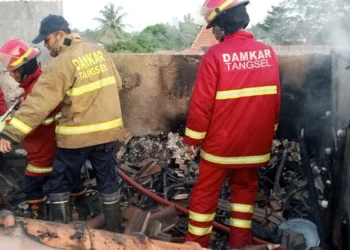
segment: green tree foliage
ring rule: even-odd
[[[124,28],[131,26],[124,23],[124,19],[127,14],[128,13],[122,13],[123,9],[123,8],[119,6],[117,7],[112,3],[111,3],[107,5],[100,11],[101,17],[94,18],[95,21],[99,22],[99,27],[97,31],[97,37],[110,36],[114,42],[115,40],[116,39],[124,38],[125,34]]]
[[[157,24],[155,25],[149,26],[144,29],[139,35],[137,41],[138,43],[143,45],[145,43],[154,45],[155,49],[160,50],[166,50],[181,49],[183,46],[183,40],[181,36],[181,32],[174,27],[166,24]]]
[[[247,29],[248,32],[252,33],[257,40],[262,41],[268,43],[272,43],[271,40],[270,38],[269,40],[267,33],[257,24],[258,25],[253,25],[248,28]]]
[[[179,22],[179,28],[181,32],[181,35],[183,39],[183,44],[185,48],[187,48],[191,46],[193,42],[196,38],[201,29],[201,26],[194,23],[194,19],[189,12],[188,14],[184,15],[184,20],[181,22]]]
[[[198,33],[197,28],[191,32],[186,33],[175,27],[167,24],[156,24],[147,27],[138,34],[117,42],[105,47],[110,52],[123,52],[146,53],[152,53],[156,51],[168,51],[172,50],[176,51],[180,51],[190,47],[196,37]]]
[[[350,21],[350,1],[348,0],[304,0],[285,0],[281,5],[288,7],[291,11],[290,15],[299,17],[299,27],[302,32],[306,38],[315,42],[319,41],[319,37],[324,37],[324,35],[320,34],[326,31],[330,32],[335,28],[343,26]],[[337,26],[331,28],[331,24],[335,24]],[[325,40],[320,42],[326,42]]]
[[[288,8],[281,6],[272,6],[272,10],[268,11],[266,16],[262,23],[257,24],[257,28],[261,28],[260,29],[265,32],[263,33],[264,39],[268,38],[271,42],[273,44],[283,45],[287,45],[296,43],[296,40],[300,38],[300,33],[297,27],[299,23],[298,21],[298,17],[290,16],[288,14],[290,10]]]
[[[288,44],[295,44],[301,39],[305,39],[308,43],[317,44],[339,43],[342,37],[349,36],[350,32],[350,0],[285,0],[277,6],[272,7],[272,11],[269,11],[265,19],[258,26],[264,30],[267,35],[265,38],[270,39],[275,44],[285,45]]]
[[[96,31],[87,30],[83,32],[80,32],[81,36],[91,40],[96,40],[103,43],[107,51],[119,53],[152,53],[156,51],[167,51],[171,50],[180,51],[189,48],[197,36],[201,28],[202,27],[194,23],[194,18],[189,14],[184,15],[183,21],[179,22],[179,27],[177,28],[168,24],[156,24],[147,27],[139,33],[128,33],[123,30],[128,26],[124,24],[123,19],[126,15],[126,13],[122,13],[122,8],[116,7],[113,3],[105,6],[100,12],[102,18],[93,18],[101,24]],[[112,37],[112,40],[110,40],[101,38]]]
[[[136,42],[131,40],[127,40],[125,41],[120,41],[117,43],[110,44],[105,45],[105,49],[109,52],[114,53],[112,52],[127,53],[139,53],[154,52],[149,47],[148,51]]]

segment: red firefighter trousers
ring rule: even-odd
[[[231,174],[228,180],[231,190],[231,204],[230,227],[230,245],[231,249],[238,249],[242,246],[252,244],[251,222],[253,214],[253,207],[258,189],[257,168],[228,169],[210,166],[203,161],[201,161],[198,180],[191,194],[190,206],[190,210],[188,230],[186,237],[186,241],[193,241],[198,243],[203,247],[208,248],[213,223],[220,193],[227,174]]]

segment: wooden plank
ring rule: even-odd
[[[130,235],[133,233],[137,233],[137,232],[141,233],[145,233],[145,231],[149,222],[149,221],[151,214],[151,213],[147,211],[143,211],[134,215],[128,223],[124,231],[125,236],[126,235]]]

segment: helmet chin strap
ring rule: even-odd
[[[222,42],[223,42],[224,38],[226,34],[225,30],[219,26],[215,25],[213,28],[213,33],[217,41]]]
[[[18,69],[21,75],[21,82],[26,79],[29,75],[33,74],[39,67],[38,63],[36,59],[37,58],[34,58],[23,65],[19,68]]]

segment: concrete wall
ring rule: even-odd
[[[46,16],[50,14],[63,14],[63,2],[61,1],[27,1],[29,2],[0,1],[0,47],[9,40],[19,38],[24,40],[29,43],[30,43],[39,32],[40,24],[41,20]],[[0,72],[0,86],[6,94],[6,99],[10,104],[22,91],[18,89],[18,84],[7,75]],[[42,52],[40,57],[40,61],[45,64],[49,62],[50,58],[49,54],[46,48],[44,48],[43,44],[36,45],[34,46],[40,48]]]
[[[117,67],[123,79],[123,89],[120,94],[125,125],[133,133],[137,135],[165,132],[178,129],[185,124],[188,109],[200,58],[200,56],[192,55],[119,55],[113,55]],[[310,67],[315,59],[313,56],[279,56],[280,68],[280,73],[282,85],[282,107],[280,127],[285,127],[281,136],[296,136],[295,126],[303,116],[304,102],[308,98],[308,94],[304,89],[307,84],[314,79],[306,80],[308,76]],[[325,59],[321,56],[320,61]]]
[[[1,33],[0,38],[0,47],[6,42],[11,39],[19,38],[24,40],[30,43],[37,34],[38,34],[41,20],[46,16],[50,14],[63,14],[63,1],[30,1],[26,2],[0,1],[0,29]],[[48,62],[50,57],[47,51],[43,46],[43,44],[37,45],[42,51],[41,61]]]
[[[185,125],[191,95],[201,56],[197,55],[174,55],[134,54],[114,54],[112,56],[123,80],[123,88],[120,93],[124,124],[135,135],[175,131]],[[324,76],[316,72],[323,71],[324,65],[315,62],[321,62],[325,60],[326,56],[279,56],[282,87],[282,107],[280,127],[282,132],[281,137],[296,137],[296,125],[302,120],[306,109],[305,100],[311,100],[311,103],[328,98],[308,94],[312,93],[307,86],[312,86],[312,82],[321,82],[319,87],[315,88],[317,93],[325,86],[329,85],[331,81]],[[318,104],[310,107],[314,113],[324,113],[322,105]],[[7,98],[11,100],[16,93],[7,76],[5,81],[0,81],[7,86],[12,86],[12,98]],[[315,71],[317,76],[310,72],[311,67]],[[314,111],[321,107],[321,111]],[[5,90],[8,97],[10,94]]]
[[[166,132],[170,129],[178,127],[179,123],[183,122],[186,118],[190,98],[198,67],[200,56],[176,55],[128,55],[114,55],[114,60],[123,80],[123,89],[120,94],[125,125],[135,134]]]

